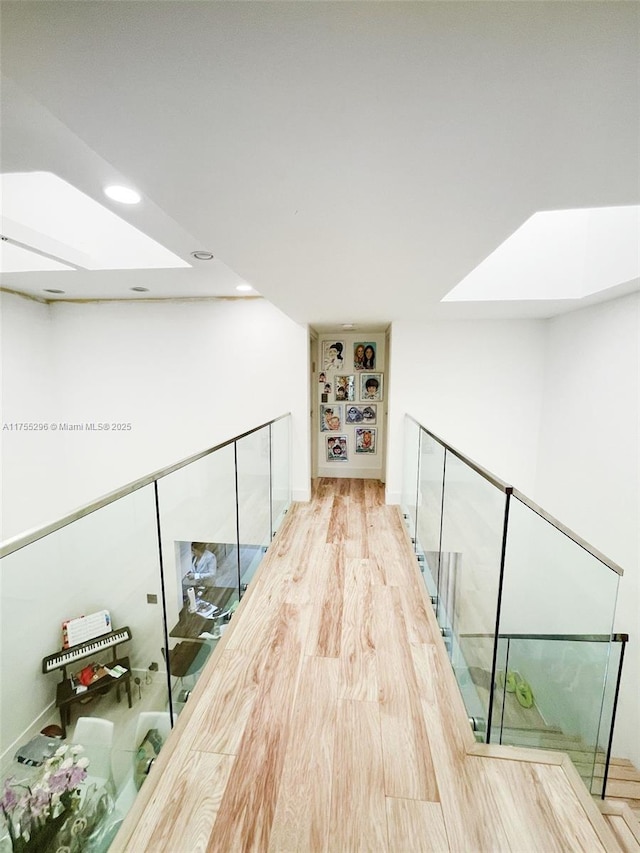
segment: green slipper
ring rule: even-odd
[[[507,693],[513,693],[516,691],[517,683],[517,675],[513,672],[508,672],[506,677],[505,688]]]
[[[532,690],[529,684],[526,681],[522,680],[516,685],[515,691],[517,702],[523,707],[528,709],[532,707],[534,703],[534,699]]]

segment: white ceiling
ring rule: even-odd
[[[440,303],[440,299],[537,211],[638,204],[640,128],[638,69],[640,5],[626,2],[194,2],[102,0],[2,3],[2,171],[51,171],[102,202],[104,184],[125,182],[142,192],[143,204],[128,208],[105,202],[131,223],[187,261],[195,249],[211,250],[217,259],[180,270],[15,273],[2,276],[2,287],[43,296],[43,287],[66,289],[65,298],[140,298],[129,287],[148,286],[146,297],[235,296],[235,285],[243,279],[295,320],[321,330],[347,322],[379,328],[394,320],[439,317],[545,317],[638,288],[638,279],[584,300]]]

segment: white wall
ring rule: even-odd
[[[2,454],[4,496],[3,539],[53,519],[94,498],[161,467],[233,436],[290,410],[293,415],[293,493],[295,499],[309,499],[307,356],[308,332],[264,300],[58,304],[48,308],[3,293],[3,421],[39,419],[52,423],[131,423],[130,431],[33,433],[28,436],[3,433]],[[14,314],[20,318],[24,328],[14,331]]]
[[[0,511],[0,539],[4,540],[24,526],[31,526],[50,512],[50,500],[51,486],[43,475],[50,467],[51,450],[55,451],[56,444],[49,445],[52,435],[23,428],[25,423],[30,424],[48,423],[55,394],[52,376],[52,333],[51,312],[48,305],[15,295],[2,294],[0,305],[1,348],[0,352],[2,429],[0,433],[0,445],[2,453],[2,507]],[[15,526],[17,502],[29,503],[30,509]],[[35,488],[25,488],[25,484],[35,484]]]
[[[391,376],[388,429],[387,500],[392,503],[400,503],[402,470],[403,418],[407,412],[449,443],[495,474],[528,493],[534,486],[543,379],[544,323],[537,321],[493,321],[480,322],[461,321],[428,323],[394,322],[391,331]]]
[[[308,411],[308,332],[263,300],[45,305],[3,292],[2,297],[2,420],[6,423],[131,423],[131,430],[87,431],[2,431],[3,539],[60,517],[80,505],[166,465],[239,434],[290,410],[292,414],[293,499],[309,498]],[[116,626],[130,625],[134,638],[129,652],[132,666],[146,671],[151,660],[162,664],[158,605],[146,603],[148,592],[160,597],[153,497],[148,487],[5,559],[1,569],[0,659],[2,663],[2,750],[9,748],[54,700],[57,674],[36,678],[33,691],[14,692],[26,672],[39,672],[42,658],[59,648],[61,620],[107,607]],[[165,564],[169,586],[175,579],[175,539],[234,540],[235,511],[233,455],[225,474],[212,456],[161,481],[161,506],[166,529]],[[242,443],[241,481],[259,478],[263,492],[268,495],[261,438]],[[268,516],[246,508],[241,519],[241,537],[248,542],[268,532]],[[201,482],[204,469],[212,470],[227,499]],[[17,636],[33,638],[16,653]],[[176,488],[178,477],[186,478],[191,488]],[[174,619],[179,603],[175,596],[169,602]],[[192,500],[195,489],[200,489],[200,501]]]
[[[537,484],[534,499],[624,569],[619,589],[615,629],[631,635],[624,670],[614,752],[628,756],[640,767],[640,740],[637,735],[640,718],[640,689],[638,679],[640,668],[640,454],[640,293],[587,308],[549,321]]]

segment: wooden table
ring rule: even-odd
[[[171,675],[181,678],[198,673],[203,667],[217,641],[197,641],[185,640],[178,643],[174,648],[170,650],[170,667]]]
[[[198,598],[212,604],[219,608],[212,618],[205,618],[195,613],[190,613],[186,605],[181,609],[178,621],[168,636],[190,640],[196,640],[202,632],[211,632],[214,619],[219,616],[230,606],[237,593],[237,587],[206,587]]]

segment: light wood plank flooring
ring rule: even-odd
[[[398,508],[384,505],[383,485],[373,480],[322,479],[315,482],[312,502],[293,505],[228,630],[215,652],[113,845],[112,851],[191,853],[198,851],[457,851],[582,851],[621,850],[619,843],[568,761],[558,754],[476,745]]]

